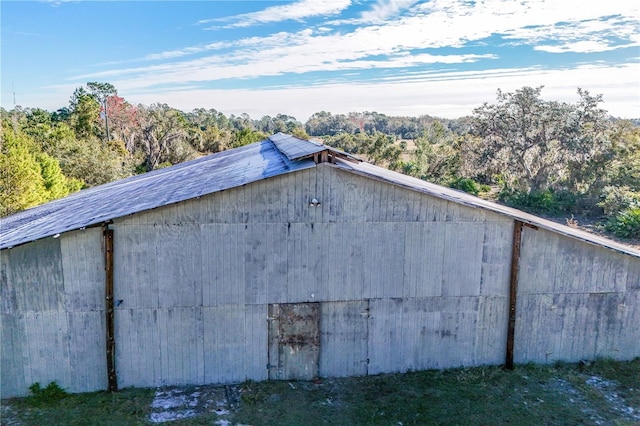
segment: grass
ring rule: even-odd
[[[323,379],[321,383],[305,382],[246,382],[240,385],[240,404],[225,417],[231,424],[258,425],[457,425],[558,425],[575,424],[640,425],[640,358],[630,362],[618,362],[603,360],[587,364],[559,364],[552,366],[518,365],[514,371],[506,371],[498,367],[485,367],[439,371],[428,371],[339,379]],[[45,404],[33,404],[30,397],[3,401],[3,425],[15,421],[22,425],[117,425],[148,424],[155,389],[127,389],[114,394],[101,392],[88,394],[68,395]],[[172,421],[171,425],[213,424],[220,418],[209,410],[193,419]]]
[[[77,394],[68,394],[63,398],[45,403],[39,398],[34,401],[33,396],[2,401],[2,417],[1,424],[38,425],[79,425],[148,425],[147,419],[151,410],[150,404],[153,398],[154,389],[127,389],[117,393],[100,392]]]

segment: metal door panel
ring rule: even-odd
[[[318,366],[320,347],[320,303],[300,303],[298,304],[275,304],[269,305],[269,379],[284,380],[296,379],[301,380],[309,380],[318,376]]]

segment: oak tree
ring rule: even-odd
[[[486,103],[474,110],[472,121],[472,132],[482,140],[473,152],[477,174],[498,175],[505,189],[531,194],[552,188],[562,188],[572,191],[587,192],[602,171],[602,160],[610,147],[606,132],[607,127],[606,112],[597,106],[603,100],[600,95],[594,96],[578,88],[579,101],[575,104],[543,100],[541,96],[542,88],[524,87],[511,93],[505,93],[499,90],[497,94],[497,104]]]

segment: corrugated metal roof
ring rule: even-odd
[[[315,167],[315,162],[307,157],[326,150],[338,154],[335,160],[336,166],[354,173],[387,182],[475,208],[482,208],[548,230],[640,258],[640,251],[608,239],[574,228],[563,225],[459,191],[437,185],[360,161],[344,161],[357,158],[320,144],[279,133],[263,141],[133,177],[77,192],[67,197],[0,219],[0,249],[6,248],[69,231],[102,223],[116,218],[167,205],[290,172]]]
[[[190,199],[290,172],[312,167],[316,164],[311,159],[293,162],[283,156],[270,140],[265,140],[247,146],[218,153],[155,171],[80,191],[63,198],[0,219],[0,249],[6,248],[69,231],[102,223],[112,219]]]
[[[285,134],[279,132],[269,137],[270,140],[275,144],[279,151],[285,155],[289,160],[293,161],[312,156],[317,153],[327,150],[329,147],[314,141],[308,141],[300,139],[296,137]]]
[[[475,208],[481,208],[495,212],[534,226],[594,244],[602,246],[640,258],[640,251],[628,246],[606,238],[575,228],[564,225],[512,208],[471,195],[464,192],[430,183],[416,178],[392,171],[364,162],[356,163],[338,160],[336,164],[341,168],[358,174],[422,192],[437,197]]]
[[[279,132],[269,137],[269,138],[276,146],[289,160],[294,161],[301,159],[313,157],[314,155],[324,151],[328,151],[336,156],[357,161],[363,161],[355,156],[338,149],[334,148],[312,140],[305,140]]]

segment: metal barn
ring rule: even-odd
[[[452,190],[373,166],[332,148],[279,133],[261,142],[90,189],[0,220],[1,364],[1,396],[25,395],[31,383],[55,381],[71,392],[181,384],[229,383],[247,380],[310,379],[316,376],[347,376],[489,364],[566,361],[607,357],[629,360],[640,355],[640,252],[624,245]]]

